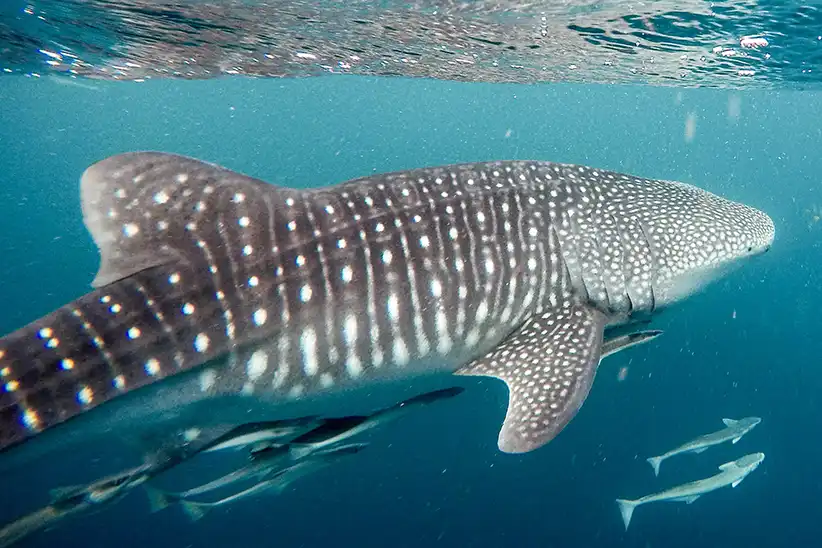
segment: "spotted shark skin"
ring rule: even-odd
[[[7,449],[86,412],[105,413],[105,403],[183,373],[196,374],[203,399],[231,393],[275,401],[305,399],[326,392],[435,371],[498,377],[510,387],[509,406],[498,440],[502,452],[527,452],[547,443],[570,421],[587,397],[601,356],[604,328],[646,316],[689,295],[740,261],[770,248],[775,228],[767,214],[682,183],[645,179],[583,166],[534,161],[505,161],[433,167],[366,177],[324,188],[301,190],[279,187],[194,159],[156,151],[116,155],[90,166],[81,178],[83,220],[100,250],[101,264],[91,292],[0,340],[0,449]]]

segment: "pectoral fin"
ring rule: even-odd
[[[691,504],[699,498],[699,495],[693,495],[695,496],[683,497],[683,499],[682,499],[685,503],[690,505]]]
[[[462,375],[492,376],[503,380],[509,388],[509,402],[506,416],[498,440],[500,450],[507,453],[522,453],[531,451],[545,444],[555,437],[576,414],[589,393],[600,360],[605,318],[601,312],[587,306],[569,303],[563,307],[530,317],[520,328],[489,353],[464,367],[456,373]]]

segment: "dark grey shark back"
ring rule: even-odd
[[[85,222],[99,248],[102,260],[93,292],[0,340],[0,370],[5,387],[0,394],[0,447],[6,447],[120,395],[222,357],[241,370],[203,381],[209,391],[285,391],[292,396],[371,375],[388,363],[401,366],[434,350],[442,355],[457,353],[463,363],[515,328],[546,291],[535,283],[548,270],[546,248],[558,245],[536,237],[538,217],[525,215],[523,184],[505,176],[492,186],[487,179],[505,164],[456,166],[376,176],[321,190],[301,191],[279,188],[200,161],[161,153],[132,153],[112,157],[89,168],[83,176],[81,194]],[[480,303],[482,321],[469,323],[470,303]],[[555,296],[571,292],[562,282],[555,287]],[[533,281],[515,287],[525,272]],[[527,252],[531,260],[513,260]],[[496,325],[502,312],[504,325]]]
[[[172,375],[197,370],[203,394],[238,393],[294,398],[370,379],[435,368],[503,378],[512,393],[499,447],[511,451],[528,451],[554,437],[579,409],[591,385],[600,357],[603,329],[612,320],[655,309],[683,291],[683,275],[727,262],[770,243],[774,227],[766,215],[687,185],[642,179],[584,167],[538,162],[498,162],[436,167],[373,176],[323,189],[301,191],[281,188],[193,159],[161,153],[134,153],[111,157],[90,167],[83,176],[81,190],[85,222],[101,252],[101,265],[91,293],[0,340],[0,450],[108,401]]]
[[[100,250],[101,266],[93,284],[98,289],[0,340],[0,375],[4,384],[0,396],[0,447],[5,447],[127,392],[192,368],[224,354],[237,338],[236,333],[245,333],[253,321],[251,316],[230,314],[242,300],[238,297],[250,276],[245,273],[255,261],[237,261],[247,236],[226,226],[243,218],[268,218],[276,193],[270,185],[194,160],[160,154],[135,154],[113,157],[89,168],[82,179],[81,192],[84,220]],[[249,227],[260,245],[261,234],[269,232]],[[247,201],[238,199],[245,191],[252,199]],[[254,198],[266,193],[266,200]],[[245,284],[238,279],[246,274]]]

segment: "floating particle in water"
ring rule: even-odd
[[[808,226],[810,230],[822,220],[822,207],[816,204],[814,204],[805,210],[805,214],[809,220]]]
[[[696,114],[694,111],[690,111],[686,117],[685,124],[685,131],[684,135],[686,144],[692,142],[695,137],[696,129]]]
[[[728,107],[727,114],[728,120],[732,122],[736,122],[740,118],[741,112],[741,98],[737,95],[733,94],[728,97]]]
[[[619,370],[617,378],[619,382],[622,382],[626,380],[628,374],[629,368],[626,366],[622,366]]]

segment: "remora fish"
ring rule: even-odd
[[[316,402],[320,395],[391,379],[404,382],[420,374],[439,372],[497,377],[507,383],[510,400],[497,445],[505,452],[528,452],[552,440],[576,414],[589,392],[601,357],[603,329],[644,317],[691,294],[744,259],[768,250],[774,238],[774,224],[766,214],[686,184],[640,178],[583,166],[534,161],[506,161],[433,167],[366,177],[330,187],[306,190],[279,187],[197,160],[165,153],[141,152],[116,155],[93,165],[83,173],[80,190],[84,221],[101,253],[101,264],[91,292],[0,340],[0,447],[9,448],[36,435],[45,451],[65,446],[67,436],[143,423],[180,427],[178,415],[198,401],[223,419],[230,412],[214,400],[241,401],[237,424],[271,417],[271,405]],[[51,443],[47,431],[60,424]],[[251,413],[252,402],[265,408]]]
[[[455,397],[465,390],[460,387],[453,387],[418,395],[389,408],[379,411],[369,416],[354,416],[335,419],[327,419],[322,425],[292,440],[289,447],[291,457],[296,460],[302,459],[319,450],[332,446],[350,438],[397,419],[418,406],[424,406],[445,399]]]
[[[601,355],[602,359],[628,348],[649,342],[655,339],[664,332],[660,330],[647,330],[634,332],[604,340],[602,344]]]
[[[313,454],[334,451],[330,447],[348,439],[396,419],[417,407],[426,405],[457,396],[465,390],[460,387],[453,387],[423,394],[413,397],[387,409],[381,410],[369,416],[357,416],[325,419],[313,429],[294,438],[289,443],[264,447],[251,452],[249,463],[212,481],[178,493],[165,492],[177,498],[187,498],[223,488],[238,482],[267,476]],[[249,438],[256,440],[258,430],[255,423],[237,428],[219,441],[218,448],[246,445]],[[157,502],[163,499],[155,495],[161,490],[146,485],[153,511],[161,509],[166,506]],[[263,432],[269,431],[268,427],[263,426]]]
[[[172,439],[159,440],[153,453],[144,454],[144,464],[95,481],[89,484],[59,487],[51,490],[52,503],[4,526],[0,531],[0,548],[13,544],[35,532],[53,527],[60,521],[79,513],[96,512],[120,500],[134,489],[147,483],[151,480],[189,460],[212,445],[199,444],[196,434],[186,433],[181,440]],[[318,423],[307,419],[250,424],[232,428],[226,426],[214,427],[209,431],[216,443],[225,444],[227,448],[250,445],[232,442],[235,438],[244,442],[254,427],[263,432],[268,433],[298,426]],[[234,437],[228,436],[228,429]]]
[[[0,547],[9,546],[34,533],[53,527],[63,520],[76,514],[96,511],[123,498],[127,493],[150,479],[168,467],[159,468],[153,465],[142,465],[131,470],[101,479],[85,486],[64,487],[52,490],[52,502],[46,506],[22,517],[4,526],[0,531]]]
[[[280,445],[323,424],[322,420],[314,416],[293,419],[253,422],[245,423],[240,425],[216,421],[212,424],[201,424],[177,431],[171,435],[166,431],[149,428],[147,433],[139,431],[136,435],[127,431],[120,434],[124,440],[136,446],[141,454],[161,458],[165,455],[174,460],[175,466],[201,453],[206,453],[229,450],[243,450],[248,449],[252,451],[274,445]]]
[[[697,454],[701,453],[710,447],[716,445],[729,441],[735,444],[747,433],[762,421],[760,417],[747,417],[739,420],[727,419],[722,419],[727,428],[718,431],[700,436],[678,447],[667,452],[662,455],[648,458],[647,460],[653,468],[655,475],[658,476],[660,467],[662,461],[673,456],[685,453],[693,453]]]
[[[222,436],[213,440],[200,452],[205,453],[226,450],[244,449],[248,447],[263,447],[273,444],[280,444],[316,428],[322,424],[322,420],[315,417],[305,417],[300,419],[248,423],[240,425]]]
[[[162,509],[174,503],[180,503],[185,513],[193,520],[198,520],[210,509],[241,500],[248,497],[272,491],[279,494],[293,482],[309,474],[326,467],[342,457],[359,453],[369,444],[357,443],[320,450],[312,454],[310,458],[299,461],[284,469],[274,470],[267,476],[263,476],[257,483],[242,491],[213,502],[203,502],[187,500],[189,495],[182,493],[176,494],[153,489],[149,490],[152,509],[157,510]]]
[[[238,482],[248,480],[258,480],[263,477],[271,475],[287,467],[288,464],[293,462],[287,445],[267,447],[252,454],[251,462],[210,482],[179,492],[165,491],[149,485],[145,486],[149,499],[152,511],[157,511],[166,507],[169,500],[182,499],[196,496],[226,487]]]
[[[719,466],[721,472],[711,477],[681,485],[653,495],[648,495],[637,500],[630,500],[616,499],[620,509],[626,531],[630,523],[633,513],[637,506],[644,504],[663,501],[692,503],[702,495],[729,485],[735,487],[749,474],[756,469],[764,459],[764,453],[753,453]]]

